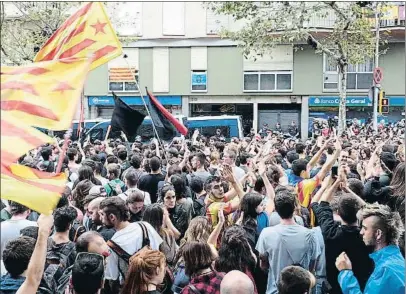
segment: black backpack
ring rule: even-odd
[[[193,213],[192,218],[194,218],[198,216],[204,216],[206,213],[206,206],[204,202],[206,195],[202,195],[204,196],[200,196],[200,197],[193,200]]]
[[[117,244],[114,241],[110,240],[108,242],[107,240],[107,245],[117,254],[118,258],[118,266],[119,272],[123,280],[124,280],[128,271],[128,269],[129,261],[132,255],[131,255],[123,249]],[[138,225],[141,227],[143,234],[142,246],[141,246],[140,250],[146,246],[150,246],[150,242],[147,229],[145,225],[141,222],[138,222]],[[136,254],[136,252],[133,253]]]
[[[72,242],[76,242],[77,240],[80,236],[81,235],[86,232],[86,228],[82,225],[76,220],[73,223],[69,232],[69,238]]]
[[[41,282],[37,293],[43,294],[47,293],[59,294],[63,294],[69,282],[73,265],[69,263],[69,258],[72,254],[76,255],[75,247],[75,243],[71,242],[67,243],[60,251],[54,253],[52,245],[53,243],[51,237],[48,239],[47,256],[43,277]]]

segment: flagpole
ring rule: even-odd
[[[125,61],[129,70],[130,70],[131,74],[136,85],[139,93],[144,105],[148,115],[150,118],[151,122],[155,135],[157,138],[158,143],[162,148],[164,156],[166,159],[168,158],[165,151],[165,147],[162,142],[158,134],[157,130],[155,126],[150,112],[147,106],[146,102],[142,93],[139,85],[136,79],[135,73],[132,71],[130,66],[127,60],[127,56],[128,55],[124,54],[123,58]]]
[[[63,162],[68,146],[68,142],[70,138],[73,131],[73,130],[72,126],[71,129],[68,129],[64,136],[64,142],[61,150],[61,154],[59,155],[58,162],[55,173],[58,174],[61,172]]]

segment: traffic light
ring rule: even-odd
[[[390,99],[386,98],[385,92],[382,90],[380,90],[379,95],[379,113],[383,113],[385,114],[389,113],[389,100]]]

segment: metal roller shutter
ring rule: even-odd
[[[113,113],[114,107],[103,107],[99,106],[98,109],[98,116],[101,118],[109,119],[111,118]]]
[[[300,129],[300,115],[299,111],[291,110],[293,111],[282,110],[284,111],[274,110],[260,110],[259,113],[259,129],[261,129],[264,123],[267,123],[270,128],[273,129],[277,123],[278,122],[280,123],[283,131],[286,132],[292,121],[295,121],[299,129]]]

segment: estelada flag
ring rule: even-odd
[[[151,94],[148,90],[146,90],[150,101],[150,105],[154,108],[159,115],[163,115],[164,118],[180,133],[184,135],[186,135],[188,131],[188,129],[180,122],[158,101],[156,97]],[[154,116],[153,115],[151,112],[151,116]],[[152,117],[150,118],[155,122],[152,118]]]
[[[59,201],[67,179],[64,173],[57,175],[43,172],[24,166],[16,164],[17,159],[29,151],[42,145],[53,141],[52,138],[16,119],[7,112],[1,111],[1,148],[0,152],[1,160],[0,164],[1,180],[1,196],[2,198],[17,202],[41,213],[48,214],[55,208]]]
[[[21,204],[40,213],[49,214],[55,209],[65,188],[67,179],[65,173],[57,174],[53,174],[44,172],[25,166],[17,164],[12,164],[8,166],[2,161],[1,164],[1,197]]]
[[[113,113],[111,120],[111,126],[113,130],[116,129],[123,131],[127,137],[131,137],[135,136],[139,127],[141,126],[145,116],[144,114],[132,108],[128,105],[119,97],[113,92],[113,94],[115,105]]]
[[[0,115],[1,125],[1,157],[2,163],[5,162],[11,163],[16,162],[18,158],[30,151],[44,144],[53,142],[53,138],[50,137],[38,130],[13,117],[9,112],[1,111]]]
[[[106,13],[104,6],[101,2],[91,2],[85,4],[64,22],[43,46],[37,54],[34,60],[35,62],[74,57],[87,57],[94,53],[94,59],[91,66],[91,70],[103,64],[104,64],[122,54],[122,49],[121,45]]]
[[[0,68],[1,88],[1,109],[10,113],[15,117],[29,126],[33,126],[53,130],[65,130],[71,127],[72,120],[77,108],[77,106],[91,62],[91,58],[69,58],[35,63],[19,67],[10,67],[6,66]]]

